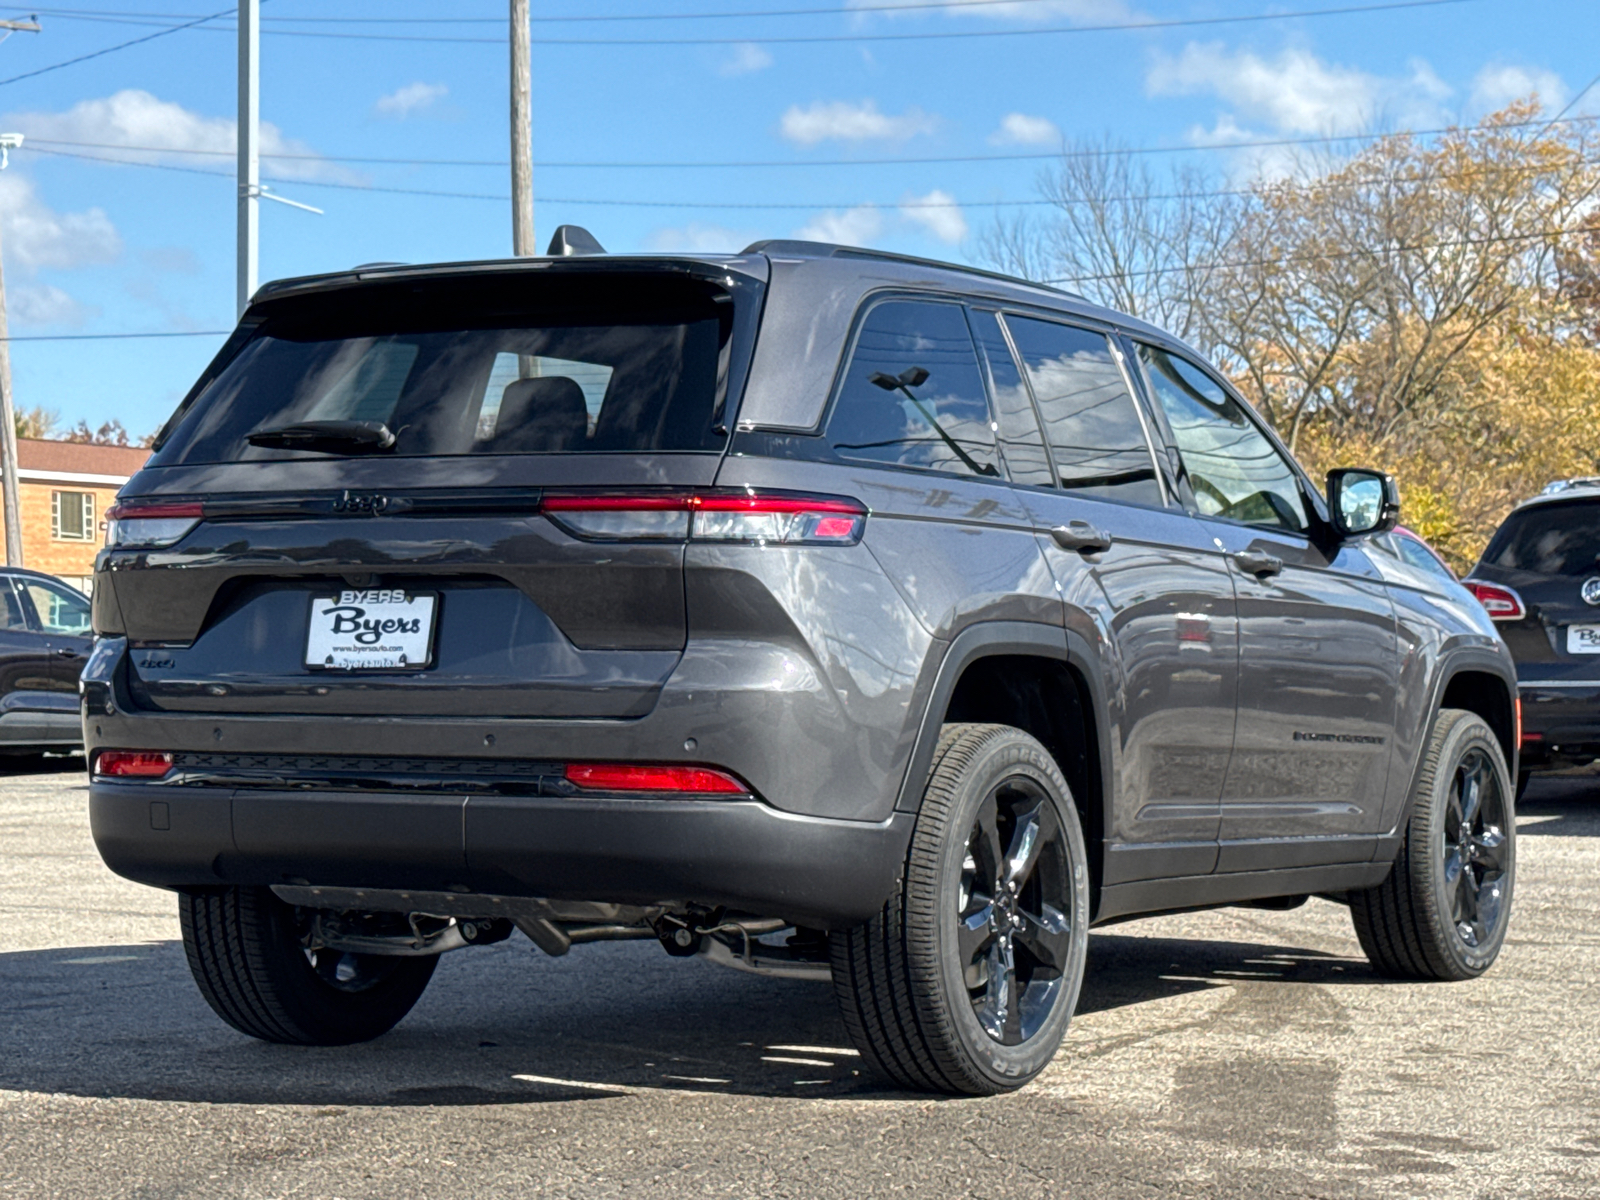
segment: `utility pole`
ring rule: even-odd
[[[5,554],[7,566],[24,566],[24,559],[21,530],[14,400],[9,349],[9,332],[2,264],[0,264],[0,499],[4,508]],[[41,32],[36,19],[0,21],[0,43],[16,32]],[[23,141],[22,134],[0,134],[0,171],[9,165],[9,150],[19,147]]]
[[[0,474],[0,490],[3,494],[6,561],[8,566],[24,566],[21,528],[15,415],[9,347],[9,333],[2,264],[0,267]],[[0,170],[8,165],[9,150],[22,145],[23,134],[0,134]]]
[[[237,261],[237,311],[242,315],[256,289],[258,273],[259,217],[260,182],[259,177],[259,0],[239,0],[237,13],[238,29],[238,104],[237,127],[238,178]]]
[[[510,48],[513,254],[520,257],[536,255],[531,142],[531,35],[529,15],[529,0],[510,0]]]

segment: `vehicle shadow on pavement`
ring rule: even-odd
[[[349,1105],[503,1105],[614,1097],[657,1090],[820,1098],[902,1096],[875,1081],[850,1046],[827,984],[765,979],[704,963],[670,959],[651,943],[593,945],[552,961],[520,940],[446,956],[417,1009],[390,1034],[364,1045],[334,1048],[277,1047],[240,1036],[210,1013],[191,981],[180,943],[168,942],[0,954],[0,1089],[75,1095],[232,1104]],[[1226,984],[1240,978],[1300,983],[1362,981],[1372,976],[1361,963],[1281,946],[1096,934],[1079,1012],[1101,1011]]]
[[[1518,833],[1522,836],[1600,837],[1600,774],[1590,772],[1585,774],[1534,776],[1523,798],[1517,803]]]
[[[82,751],[67,753],[0,755],[0,778],[26,777],[32,775],[58,775],[64,772],[86,773],[87,769]]]

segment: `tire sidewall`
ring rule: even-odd
[[[1018,730],[1007,730],[987,740],[962,773],[938,851],[936,943],[941,995],[946,1001],[946,1018],[957,1034],[956,1045],[964,1052],[970,1069],[1000,1091],[1020,1087],[1047,1066],[1058,1049],[1077,1004],[1086,963],[1089,904],[1089,872],[1079,818],[1069,790],[1053,760],[1037,741]],[[1064,972],[1065,985],[1048,1020],[1031,1038],[1017,1047],[996,1043],[981,1026],[970,1004],[956,945],[955,897],[963,867],[969,834],[983,800],[1001,781],[1021,775],[1037,785],[1054,808],[1066,845],[1072,905],[1071,924],[1073,936],[1069,969]]]
[[[1426,910],[1435,915],[1439,929],[1438,946],[1461,976],[1481,975],[1497,959],[1509,926],[1514,899],[1516,874],[1515,789],[1500,746],[1485,721],[1470,714],[1455,721],[1445,733],[1434,773],[1424,820],[1413,825],[1412,834],[1427,866],[1417,881],[1425,892]],[[1456,770],[1464,757],[1475,748],[1484,751],[1493,769],[1505,809],[1506,868],[1503,879],[1502,912],[1496,928],[1484,944],[1475,947],[1465,944],[1452,919],[1453,907],[1443,868],[1446,815]]]

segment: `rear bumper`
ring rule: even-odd
[[[898,813],[882,824],[796,816],[755,801],[718,801],[277,791],[94,781],[90,789],[90,822],[98,850],[113,871],[137,882],[166,887],[282,884],[437,891],[643,904],[690,901],[830,928],[854,925],[877,913],[892,890],[909,841],[912,816]]]
[[[1523,736],[1520,758],[1524,770],[1582,764],[1600,756],[1600,678],[1591,681],[1563,680],[1557,684],[1535,681],[1520,681],[1518,690],[1522,700]]]

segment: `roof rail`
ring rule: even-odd
[[[1567,491],[1582,488],[1600,488],[1600,476],[1587,476],[1555,481],[1546,485],[1539,495],[1554,495]]]
[[[1079,300],[1085,299],[1081,294],[1016,276],[976,267],[909,255],[822,242],[781,239],[769,239],[755,242],[745,248],[741,254],[765,253],[771,255],[816,258],[838,257],[880,260],[937,268],[1054,292]]]

